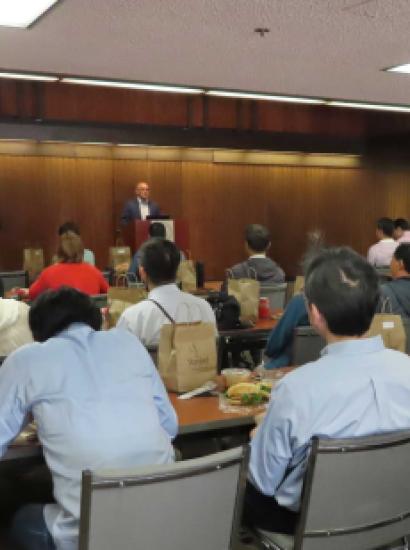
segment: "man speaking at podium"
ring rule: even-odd
[[[124,207],[121,217],[121,222],[124,226],[133,220],[144,220],[149,216],[154,217],[160,215],[160,209],[157,204],[149,200],[150,189],[148,184],[144,182],[140,182],[136,184],[135,191],[135,197],[127,202]]]

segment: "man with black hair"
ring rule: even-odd
[[[378,274],[363,258],[348,248],[326,249],[313,258],[305,271],[305,295],[311,325],[325,338],[327,345],[321,353],[321,358],[296,369],[281,380],[273,391],[268,410],[252,441],[248,485],[245,502],[244,520],[269,531],[293,533],[297,522],[304,476],[312,437],[318,435],[334,438],[355,437],[410,428],[410,359],[407,355],[385,348],[380,336],[369,338],[365,336],[369,328],[379,300]]]
[[[69,232],[73,232],[80,237],[80,231],[79,227],[76,223],[71,221],[67,221],[60,226],[58,230],[58,234],[60,237],[65,234]],[[95,255],[91,250],[84,248],[83,259],[84,262],[95,266]],[[58,261],[58,258],[55,260]]]
[[[388,311],[406,318],[410,318],[410,243],[401,243],[396,249],[393,256],[390,267],[393,280],[382,285],[381,289],[382,293],[382,299],[380,303],[380,308],[384,311]],[[388,304],[384,303],[387,298]]]
[[[30,309],[29,322],[36,343],[26,345],[9,356],[0,369],[0,455],[4,454],[8,445],[20,432],[28,418],[32,415],[38,427],[38,435],[48,467],[51,472],[56,503],[45,505],[27,505],[17,512],[12,527],[12,538],[18,548],[42,550],[55,549],[74,550],[78,548],[78,533],[80,509],[81,475],[83,470],[127,468],[139,465],[164,464],[174,461],[174,452],[171,442],[177,433],[177,418],[158,373],[147,352],[135,337],[121,330],[100,331],[101,317],[100,311],[87,296],[71,288],[62,288],[41,295]]]
[[[267,228],[258,224],[251,224],[246,227],[245,234],[245,251],[249,258],[245,261],[235,265],[229,270],[233,278],[255,278],[263,285],[269,285],[282,283],[285,279],[285,275],[281,267],[267,256],[267,252],[271,244],[270,234]]]
[[[164,224],[160,222],[154,222],[150,224],[148,230],[149,238],[159,238],[166,239],[166,230]],[[129,272],[134,274],[138,276],[140,262],[141,256],[141,249],[138,249],[135,253],[133,257],[132,261],[129,267]],[[186,258],[183,252],[180,250],[181,257],[181,261],[185,260]]]
[[[409,223],[406,219],[402,218],[398,218],[394,220],[394,233],[393,235],[397,242],[400,243],[406,242],[410,242],[410,227]]]
[[[385,267],[389,266],[394,252],[398,244],[393,238],[394,224],[393,220],[386,217],[378,219],[376,226],[376,237],[379,241],[369,248],[367,256],[368,262],[375,267]]]
[[[211,307],[207,301],[180,290],[176,284],[176,275],[180,260],[180,252],[174,243],[165,239],[155,238],[145,242],[141,249],[141,261],[139,269],[140,276],[146,285],[149,291],[148,299],[130,307],[125,310],[117,323],[117,327],[126,329],[137,336],[145,346],[152,346],[158,344],[162,325],[173,321],[178,322],[201,321],[216,324],[215,316]]]

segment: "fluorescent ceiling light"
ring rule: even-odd
[[[60,82],[67,83],[85,85],[120,88],[144,90],[164,92],[177,93],[199,94],[204,93],[202,89],[179,86],[173,86],[156,84],[121,81],[78,78],[64,77]]]
[[[376,110],[394,112],[410,112],[410,106],[391,105],[377,104],[361,103],[338,101],[329,101],[326,103],[330,106],[342,107],[362,109],[372,110]]]
[[[46,81],[57,81],[59,77],[46,75],[38,74],[22,73],[6,72],[0,71],[0,78],[14,79],[23,80]]]
[[[407,74],[410,74],[410,63],[407,64],[399,65],[385,70],[388,72],[395,72]]]
[[[0,3],[0,26],[5,26],[22,28],[26,28],[36,20],[46,11],[58,1],[56,0],[2,0]]]
[[[258,93],[238,92],[219,90],[210,90],[205,93],[212,96],[234,98],[250,99],[271,101],[288,102],[294,103],[317,104],[323,104],[326,102],[321,99],[298,97],[286,96],[274,95]]]

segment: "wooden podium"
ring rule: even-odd
[[[173,222],[174,236],[174,240],[177,247],[184,252],[187,257],[190,258],[190,252],[189,229],[187,220],[180,219],[174,220],[152,220],[136,220],[132,221],[122,228],[122,233],[124,244],[130,247],[133,255],[149,237],[149,226],[154,222],[162,222],[162,223],[171,221]]]

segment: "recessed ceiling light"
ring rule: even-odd
[[[287,96],[275,95],[258,93],[244,92],[238,92],[219,90],[210,90],[205,93],[212,96],[223,97],[249,99],[272,101],[285,102],[297,103],[314,104],[323,104],[326,102],[321,99]]]
[[[329,101],[326,103],[330,106],[342,107],[362,109],[372,110],[376,110],[394,112],[410,112],[410,106],[391,105],[379,104],[361,103],[338,101]]]
[[[124,81],[107,80],[91,79],[79,78],[63,77],[60,82],[66,83],[107,87],[121,88],[153,91],[177,93],[199,94],[203,93],[203,89],[179,86],[175,86],[156,84],[144,83],[140,83]]]
[[[0,26],[5,26],[21,28],[26,28],[30,25],[59,0],[2,0],[0,3]]]
[[[409,74],[410,72],[410,63],[406,64],[404,64],[396,66],[386,69],[387,72],[396,72],[400,73]]]
[[[23,80],[48,81],[57,81],[58,77],[54,76],[38,74],[22,73],[0,71],[0,78],[14,79]]]

